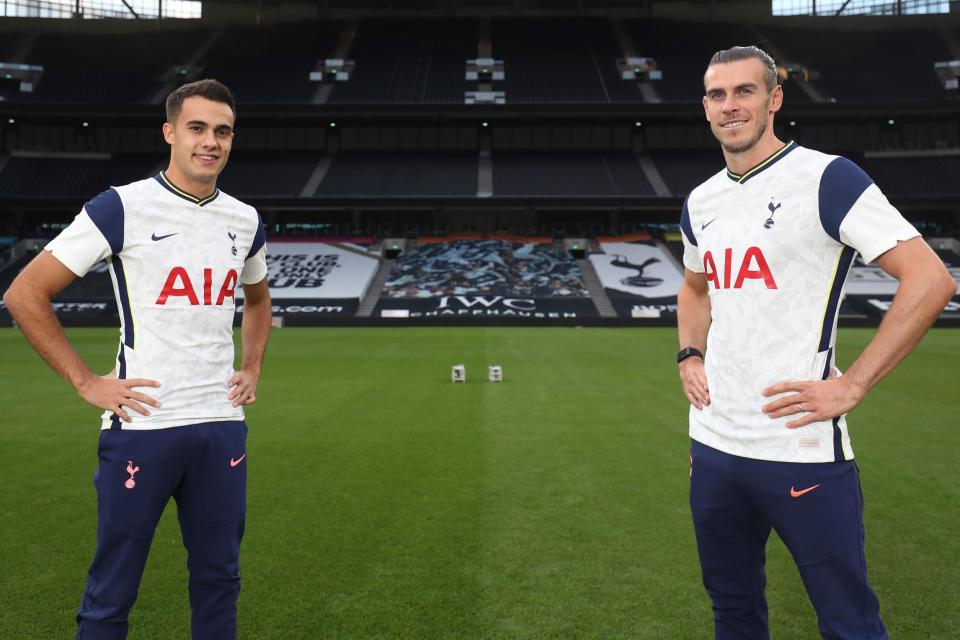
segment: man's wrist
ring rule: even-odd
[[[856,374],[852,374],[848,371],[847,373],[839,377],[839,381],[848,388],[858,403],[864,398],[870,386],[863,380],[859,378]]]
[[[258,363],[258,365],[242,365],[240,370],[251,374],[257,377],[259,377],[261,373],[261,367]]]
[[[76,391],[80,392],[84,387],[88,386],[98,377],[93,371],[88,368],[85,368],[79,371],[67,373],[65,377],[67,381],[74,389]]]
[[[694,357],[700,358],[702,362],[704,359],[704,355],[702,351],[694,347],[688,347],[681,348],[677,355],[677,363],[679,364],[688,359]]]

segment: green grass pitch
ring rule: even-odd
[[[687,408],[676,375],[673,329],[492,328],[286,329],[273,332],[256,404],[248,410],[249,489],[239,629],[243,640],[343,638],[557,638],[712,639],[710,608],[700,578],[688,508]],[[865,494],[869,569],[891,636],[899,640],[956,638],[960,624],[958,509],[960,498],[957,364],[960,360],[960,331],[933,330],[904,364],[873,390],[849,418]],[[69,639],[94,544],[97,410],[87,406],[34,355],[17,331],[0,329],[0,496],[0,640]],[[131,623],[131,639],[159,640],[189,638],[185,558],[172,503],[160,523]],[[815,619],[789,555],[774,535],[769,546],[768,593],[773,637],[778,640],[818,638]],[[116,330],[71,330],[68,336],[98,371],[111,368]],[[845,367],[863,347],[873,331],[845,329],[840,332],[840,364]],[[467,364],[468,384],[452,385],[448,370],[453,363]],[[505,381],[501,386],[485,382],[486,364],[502,364]]]

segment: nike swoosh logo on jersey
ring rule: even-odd
[[[791,486],[790,494],[792,498],[797,498],[803,495],[812,491],[820,486],[820,484],[818,484],[799,491],[795,490],[793,486]]]
[[[168,238],[172,236],[177,235],[177,231],[173,233],[160,236],[159,237],[156,233],[152,234],[151,239],[154,241],[159,241]]]
[[[230,461],[230,466],[231,468],[235,467],[241,463],[245,458],[247,454],[243,453],[239,458],[235,459],[231,458]]]
[[[701,230],[704,230],[717,219],[715,218],[703,224],[702,223]]]

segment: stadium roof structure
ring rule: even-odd
[[[323,18],[410,16],[435,17],[498,16],[617,16],[627,18],[668,18],[719,22],[737,22],[748,20],[755,23],[786,20],[815,20],[824,25],[832,18],[842,17],[845,24],[866,20],[874,26],[888,24],[888,20],[908,19],[916,21],[928,20],[931,26],[960,25],[960,0],[321,0],[314,2],[302,0],[7,0],[0,4],[0,26],[7,20],[40,20],[45,23],[61,23],[59,27],[52,24],[43,28],[68,29],[74,18],[107,18],[103,20],[83,20],[87,32],[137,29],[120,26],[150,23],[182,23],[185,17],[209,25],[261,24]]]

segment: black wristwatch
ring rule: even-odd
[[[679,364],[684,360],[691,357],[698,357],[702,360],[704,360],[704,354],[699,350],[695,348],[691,347],[685,347],[684,349],[680,350],[677,356],[677,363]]]

